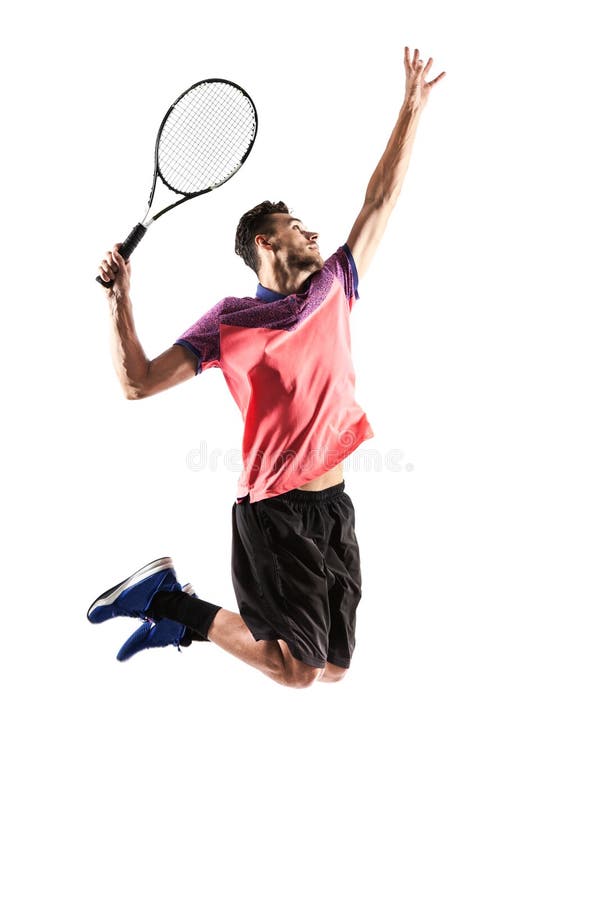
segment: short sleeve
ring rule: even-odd
[[[345,295],[351,309],[356,299],[359,299],[358,286],[358,274],[354,259],[348,245],[344,244],[330,257],[324,263],[324,270],[327,270],[342,283],[344,289]]]
[[[358,286],[359,281],[357,268],[351,251],[348,245],[344,244],[341,249],[345,257],[347,268],[349,265],[349,273],[347,273],[348,285],[350,292],[350,297],[347,292],[348,299],[354,300],[359,299]]]
[[[174,343],[190,350],[197,357],[197,375],[203,370],[220,364],[220,323],[223,301],[221,301],[208,311],[180,336]]]

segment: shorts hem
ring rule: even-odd
[[[297,660],[312,667],[319,668],[324,668],[326,664],[327,660],[307,654],[299,650],[288,638],[268,629],[260,629],[253,626],[242,616],[242,618],[250,631],[255,641],[268,640],[281,640],[285,642],[289,649],[292,656]]]
[[[326,659],[315,657],[297,650],[297,648],[291,645],[285,638],[280,638],[285,642],[289,649],[292,656],[297,660],[305,664],[314,668],[324,669],[326,665]]]
[[[338,657],[330,655],[329,654],[326,661],[330,663],[341,668],[350,669],[351,660],[347,658]]]

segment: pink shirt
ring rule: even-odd
[[[227,297],[214,306],[175,342],[189,348],[199,358],[198,372],[214,366],[220,367],[244,420],[242,447],[243,470],[238,483],[238,498],[250,494],[250,503],[297,488],[337,465],[374,432],[354,396],[355,376],[351,358],[349,314],[358,295],[356,268],[348,246],[340,247],[306,283],[304,292],[283,296],[258,285],[257,297]]]

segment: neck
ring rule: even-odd
[[[287,295],[299,292],[306,280],[320,268],[316,264],[299,269],[296,268],[292,269],[287,268],[284,263],[278,260],[270,266],[262,266],[259,272],[259,280],[262,285],[270,290]]]

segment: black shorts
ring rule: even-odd
[[[284,640],[295,658],[311,666],[323,668],[327,660],[337,666],[348,668],[354,650],[356,609],[361,595],[360,557],[355,532],[354,506],[342,483],[321,491],[293,490],[277,496],[250,503],[248,497],[232,507],[233,544],[232,549],[232,577],[240,614],[256,640]]]

